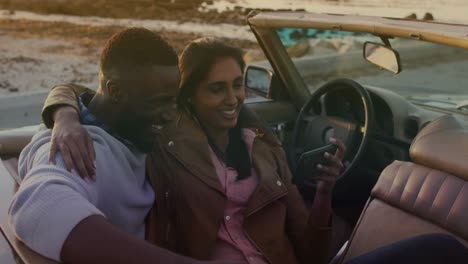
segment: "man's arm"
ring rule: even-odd
[[[19,189],[14,197],[9,210],[10,224],[19,239],[32,249],[42,255],[55,260],[70,263],[197,263],[200,262],[167,251],[122,231],[106,220],[103,214],[95,205],[99,199],[97,183],[88,183],[79,177],[72,176],[64,167],[63,160],[58,156],[57,165],[50,165],[47,161],[47,156],[50,137],[44,130],[31,144],[27,146],[21,155],[19,163],[19,169],[24,178]]]
[[[54,163],[56,153],[61,152],[65,161],[66,166],[69,172],[75,167],[82,177],[95,180],[95,152],[93,147],[91,138],[87,131],[82,127],[80,123],[78,99],[77,99],[80,94],[85,92],[94,93],[91,89],[75,84],[61,84],[53,87],[49,93],[42,110],[42,118],[45,125],[49,128],[53,128],[52,143],[49,156],[49,162]]]
[[[80,178],[72,175],[64,167],[63,161],[58,155],[57,165],[48,164],[48,149],[50,145],[48,136],[49,131],[43,131],[33,139],[33,143],[28,145],[21,154],[19,162],[19,171],[22,181],[11,203],[9,210],[9,221],[12,228],[18,238],[35,251],[46,257],[59,261],[62,245],[73,228],[82,220],[93,215],[104,215],[94,204],[97,200],[96,185],[89,184]]]
[[[145,241],[137,239],[120,230],[109,223],[104,217],[95,215],[87,218],[82,221],[75,227],[67,238],[63,246],[61,253],[61,258],[63,262],[72,264],[77,263],[111,263],[115,264],[134,263],[149,263],[158,264],[156,263],[173,264],[198,263],[200,262],[176,254],[167,250],[160,248]]]
[[[42,118],[44,123],[48,128],[52,128],[54,125],[54,114],[56,110],[63,106],[69,106],[79,113],[79,108],[77,98],[81,93],[86,92],[94,93],[94,91],[86,87],[74,84],[61,84],[53,87],[49,93],[44,104],[42,111]]]

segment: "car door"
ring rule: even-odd
[[[267,67],[261,68],[257,66],[249,65],[246,71],[246,80],[247,98],[245,101],[245,105],[256,113],[276,135],[283,144],[287,144],[289,136],[292,131],[298,111],[298,107],[292,102],[284,87],[274,74],[272,69]],[[259,87],[253,86],[251,80],[261,78],[259,75],[269,75],[269,82],[273,80],[272,84],[267,87],[263,87],[263,89],[259,89]],[[276,91],[280,91],[281,95],[272,96]],[[252,77],[253,73],[256,76]],[[266,80],[268,78],[262,78]]]

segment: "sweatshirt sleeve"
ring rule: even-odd
[[[57,107],[66,105],[74,108],[79,113],[79,107],[77,98],[81,93],[86,92],[94,93],[94,91],[86,87],[80,85],[72,84],[62,84],[53,87],[50,91],[47,97],[42,110],[42,119],[47,128],[53,128],[54,122],[52,116],[54,111]]]
[[[76,175],[73,175],[66,170],[61,156],[57,157],[56,165],[51,165],[47,162],[50,143],[39,140],[38,143],[28,146],[22,154],[19,163],[19,171],[26,174],[22,176],[23,180],[11,203],[9,210],[9,221],[17,237],[32,249],[42,255],[60,262],[60,255],[63,244],[71,231],[82,220],[92,215],[104,215],[96,206],[97,196],[95,184],[86,182]]]

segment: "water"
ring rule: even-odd
[[[232,9],[236,6],[255,8],[288,9],[304,9],[308,12],[353,14],[377,16],[397,17],[402,18],[414,13],[420,19],[428,12],[434,16],[435,20],[447,22],[468,22],[468,0],[370,0],[297,0],[234,0],[218,0],[211,6],[215,9],[220,10]],[[211,7],[205,6],[207,9]]]

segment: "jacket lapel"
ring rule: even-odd
[[[259,183],[256,189],[250,198],[246,210],[246,217],[261,209],[273,201],[279,199],[287,194],[287,189],[285,184],[280,177],[278,173],[277,162],[269,146],[257,137],[254,141],[252,149],[252,162],[257,174],[259,178]]]
[[[206,184],[224,194],[224,192],[215,170],[209,151],[207,138],[197,122],[185,114],[181,113],[177,121],[163,129],[159,141],[163,148],[165,149],[179,161],[191,174],[198,178]]]
[[[193,175],[212,188],[218,191],[224,195],[224,191],[222,187],[211,159],[208,147],[208,141],[206,136],[196,121],[188,115],[181,113],[177,121],[170,125],[165,127],[160,134],[160,145],[172,155]],[[256,212],[271,202],[284,196],[287,194],[287,187],[280,177],[278,170],[278,164],[273,153],[267,143],[257,137],[254,141],[252,148],[252,163],[259,178],[259,184],[250,198],[246,210],[247,216]]]

